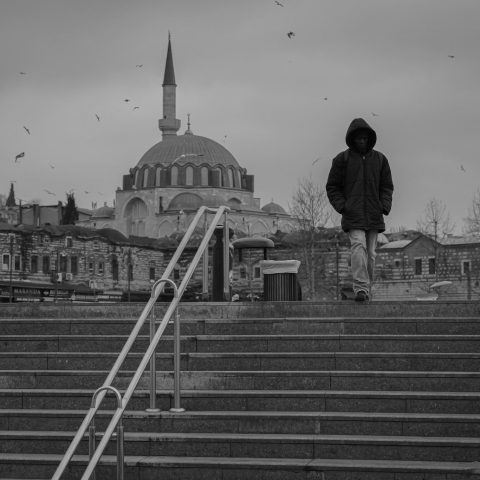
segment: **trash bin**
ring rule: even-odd
[[[269,260],[260,261],[264,280],[264,300],[269,301],[290,301],[301,300],[301,291],[297,277],[300,261],[296,260],[285,260],[281,261]]]

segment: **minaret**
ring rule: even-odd
[[[180,128],[180,120],[175,118],[176,116],[176,87],[172,53],[171,49],[170,32],[169,34],[167,56],[166,60],[163,84],[163,118],[159,120],[159,128],[162,132],[162,139],[165,140],[170,136],[175,135]]]
[[[11,183],[10,190],[8,197],[6,201],[6,207],[14,207],[16,206],[16,202],[15,197],[13,183]]]

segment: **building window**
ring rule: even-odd
[[[240,269],[240,278],[242,279],[246,279],[247,275],[246,272],[246,268],[245,266],[241,266]]]
[[[143,173],[143,188],[147,188],[148,186],[148,178],[149,170],[150,169],[146,168]]]
[[[422,259],[415,259],[415,275],[421,275],[422,273]]]
[[[37,273],[38,271],[38,256],[34,255],[31,258],[31,273]]]
[[[201,169],[201,182],[200,182],[202,186],[208,186],[209,171],[207,167],[203,166]]]
[[[462,261],[462,275],[469,275],[471,271],[471,266],[470,261]]]
[[[104,275],[104,262],[99,262],[98,265],[98,274],[100,275]]]
[[[259,266],[255,266],[254,269],[254,278],[261,278],[261,268]]]
[[[48,256],[43,256],[42,261],[42,273],[47,274],[51,273],[50,272],[50,257]]]
[[[180,268],[177,264],[174,268],[173,273],[173,280],[178,281],[180,278]]]
[[[230,167],[227,171],[228,181],[228,187],[234,187],[234,180],[233,171]]]
[[[194,170],[192,166],[187,166],[185,172],[186,177],[185,180],[185,184],[188,185],[192,186],[193,184]]]
[[[155,280],[155,267],[150,267],[149,270],[149,279],[153,281]]]
[[[67,236],[65,240],[65,247],[70,248],[73,246],[73,240],[71,236]]]
[[[20,271],[21,269],[21,259],[20,255],[15,255],[14,258],[14,270],[16,271]]]
[[[88,263],[88,270],[89,274],[93,274],[94,272],[94,262],[90,261]]]
[[[72,275],[77,275],[78,273],[78,257],[76,256],[72,256],[70,260],[71,272]]]
[[[156,169],[155,176],[155,186],[160,186],[161,178],[161,167],[159,167]]]
[[[177,166],[173,166],[171,169],[171,180],[170,184],[173,186],[179,185],[178,184],[178,170]]]
[[[434,258],[429,258],[428,260],[429,274],[432,275],[436,273],[436,259]]]
[[[67,272],[67,256],[65,255],[61,255],[59,260],[60,262],[60,270],[58,271],[65,273]]]
[[[400,268],[401,264],[401,261],[399,260],[395,260],[394,264],[395,266],[395,268]]]
[[[9,270],[10,266],[10,256],[7,254],[3,254],[2,257],[2,270],[7,271]]]
[[[43,242],[44,244],[48,244],[50,243],[50,239],[49,237],[45,235],[43,238]]]
[[[113,257],[111,262],[112,274],[112,280],[114,281],[118,281],[119,279],[119,270],[117,257]]]
[[[134,265],[130,264],[128,266],[128,278],[131,282],[133,279],[133,266]]]

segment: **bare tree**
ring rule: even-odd
[[[454,231],[455,225],[451,223],[450,216],[444,203],[440,200],[434,198],[429,200],[424,210],[424,216],[417,221],[417,229],[422,233],[439,242]]]
[[[424,211],[424,215],[421,219],[417,220],[417,228],[420,232],[434,240],[434,250],[435,272],[436,279],[438,279],[438,257],[439,243],[442,240],[454,231],[455,225],[451,223],[450,217],[445,205],[442,201],[432,198],[427,204]]]
[[[313,298],[315,291],[315,235],[319,228],[329,226],[334,218],[334,210],[330,205],[325,191],[322,186],[308,178],[305,178],[299,181],[297,189],[293,196],[290,211],[291,215],[297,220],[298,230],[301,236],[301,255],[305,269],[310,295]]]
[[[469,210],[469,214],[464,220],[465,224],[463,230],[465,234],[476,235],[480,235],[480,187],[475,193],[472,202],[471,206]]]

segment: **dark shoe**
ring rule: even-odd
[[[368,300],[368,295],[365,291],[361,290],[359,291],[358,291],[355,297],[355,301],[358,302],[364,302]]]

